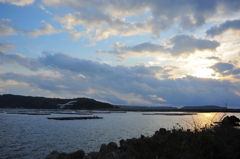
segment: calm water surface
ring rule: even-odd
[[[50,115],[24,115],[0,113],[0,159],[44,159],[48,154],[54,150],[61,152],[65,152],[70,153],[82,149],[86,152],[98,151],[102,143],[116,142],[118,144],[121,139],[136,138],[140,137],[141,134],[147,136],[153,135],[155,131],[162,127],[168,129],[172,129],[178,123],[185,128],[191,128],[194,120],[198,126],[202,126],[207,123],[216,115],[215,119],[219,120],[223,114],[221,113],[198,113],[197,115],[189,116],[176,116],[154,115],[142,115],[142,112],[130,112],[126,113],[98,114],[95,115],[103,117],[103,119],[87,120],[70,120],[66,121],[50,120],[46,117],[58,117],[81,116],[79,115],[54,114]],[[234,115],[240,118],[240,114],[236,113],[235,114],[229,113],[226,115]]]

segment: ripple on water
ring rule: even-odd
[[[178,123],[185,127],[191,127],[192,117],[190,116],[173,116],[151,115],[143,115],[139,112],[129,112],[131,113],[98,114],[104,118],[100,120],[80,120],[66,121],[48,120],[46,116],[34,116],[26,115],[6,114],[0,113],[0,158],[7,159],[33,159],[31,158],[40,159],[45,158],[48,154],[54,150],[70,153],[82,149],[86,152],[99,151],[101,144],[108,143],[112,141],[118,143],[120,139],[136,138],[140,137],[141,134],[147,136],[153,135],[155,131],[162,127],[170,129]],[[209,119],[209,115],[204,113],[193,116],[196,121],[205,119],[206,115]],[[53,114],[50,117],[60,117],[69,116],[69,115]],[[240,117],[238,114],[234,114],[238,117]],[[219,113],[219,117],[223,114]],[[77,115],[70,115],[73,116],[79,116]],[[229,113],[228,115],[234,115]]]

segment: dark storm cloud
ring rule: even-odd
[[[213,37],[217,35],[220,35],[229,30],[240,30],[240,20],[233,20],[231,21],[227,21],[218,25],[219,26],[214,26],[207,30],[206,32],[207,36]]]

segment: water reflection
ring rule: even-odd
[[[187,124],[184,127],[188,129],[194,129],[195,127],[200,128],[207,126],[209,126],[215,122],[221,122],[219,121],[225,117],[223,116],[229,115],[233,115],[232,113],[227,113],[229,114],[223,113],[198,113],[198,115],[190,116],[191,117],[186,117],[182,120]],[[235,115],[237,114],[233,114]]]

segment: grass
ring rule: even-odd
[[[214,125],[213,122],[217,115],[217,113],[210,119],[210,124],[206,124],[204,127],[199,127],[192,116],[194,131],[186,130],[181,126],[177,123],[175,127],[171,130],[167,131],[163,129],[155,132],[154,136],[148,137],[141,136],[135,143],[133,147],[133,153],[136,158],[143,159],[193,159],[214,159],[223,158],[230,159],[228,158],[236,159],[240,158],[240,129],[237,129],[231,126],[221,125]],[[226,115],[225,112],[219,121],[220,123]],[[227,102],[225,102],[225,106],[227,107]]]
[[[145,159],[168,158],[172,158],[176,159],[181,158],[188,159],[195,158],[200,159],[231,158],[240,158],[240,130],[232,127],[216,126],[210,127],[203,127],[201,130],[197,129],[191,132],[187,131],[182,128],[174,128],[170,131],[163,132],[157,131],[153,136],[149,137],[143,137],[143,136],[135,141],[134,147],[133,151],[137,158]]]

